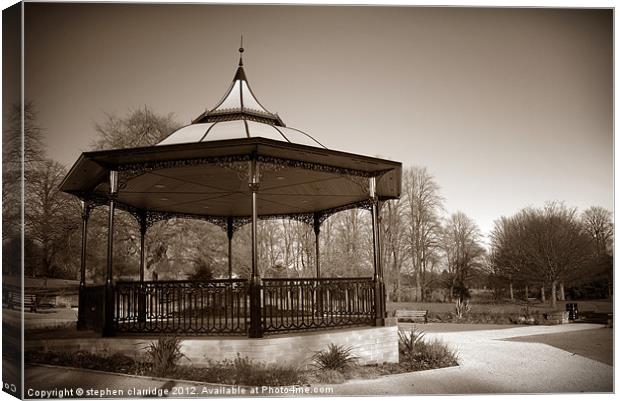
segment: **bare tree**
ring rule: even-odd
[[[406,208],[406,216],[408,236],[409,240],[407,246],[414,269],[416,282],[416,301],[424,300],[425,285],[424,280],[432,255],[438,251],[438,235],[440,231],[439,214],[443,207],[443,200],[439,193],[439,188],[434,178],[425,168],[413,167],[405,171],[403,177],[403,185]]]
[[[211,247],[200,247],[200,252],[196,249],[188,247],[186,239],[191,236],[196,236],[197,240],[208,237],[222,241],[216,241],[219,247],[225,236],[223,232],[216,235],[211,234],[212,228],[198,222],[173,219],[168,221],[155,224],[148,231],[146,237],[146,272],[147,278],[157,272],[159,277],[191,274],[186,271],[187,267],[203,265],[217,260],[212,253]],[[160,115],[147,106],[127,112],[124,116],[106,114],[103,121],[94,123],[98,136],[92,145],[95,150],[124,148],[155,145],[180,126],[174,119],[172,113]],[[136,274],[139,261],[139,229],[137,221],[127,213],[119,213],[115,223],[115,231],[116,255],[123,255],[115,263],[115,275]],[[97,244],[89,248],[89,256],[97,259],[105,258],[105,228],[108,224],[96,213],[90,226],[92,233],[89,232],[89,243]],[[219,261],[213,267],[217,273],[219,266]]]
[[[459,299],[463,300],[466,295],[466,285],[467,281],[471,276],[475,269],[481,269],[485,252],[484,248],[480,245],[481,235],[478,227],[473,220],[461,212],[456,212],[449,217],[445,222],[442,232],[441,239],[441,246],[444,253],[445,261],[449,280],[450,298],[453,299],[455,287],[459,290]]]
[[[597,255],[610,254],[613,246],[613,230],[614,232],[612,213],[608,210],[597,206],[589,208],[582,213],[581,220],[585,231],[592,239],[595,243],[595,247]]]
[[[281,225],[279,221],[268,220],[262,221],[258,224],[258,233],[259,263],[261,270],[265,272],[264,277],[277,277],[286,276],[285,268],[283,262],[283,256],[281,244],[282,236]]]
[[[98,138],[93,142],[93,148],[99,150],[148,146],[155,145],[181,126],[176,122],[172,113],[165,115],[159,115],[145,105],[144,108],[130,111],[124,116],[120,117],[112,114],[106,114],[103,121],[95,123],[95,128],[98,134]]]
[[[592,242],[585,234],[577,217],[575,209],[571,209],[558,202],[549,202],[542,208],[530,208],[524,209],[511,218],[506,219],[501,232],[496,224],[492,246],[495,257],[496,268],[515,275],[540,283],[543,295],[546,284],[551,284],[551,306],[556,307],[558,285],[565,280],[573,278],[585,271],[593,253]]]
[[[76,199],[59,191],[59,186],[66,173],[65,167],[51,160],[45,160],[37,163],[36,168],[32,169],[26,182],[25,199],[27,206],[25,210],[26,235],[30,241],[34,241],[37,246],[40,256],[39,261],[32,261],[28,269],[34,275],[38,265],[41,274],[47,277],[62,276],[66,278],[74,278],[77,270],[77,264],[71,267],[57,263],[59,255],[66,249],[67,241],[71,238],[70,234],[78,229],[79,225],[80,206]]]
[[[370,216],[367,211],[358,209],[351,209],[331,215],[323,224],[321,228],[322,259],[321,268],[321,274],[325,277],[338,277],[357,276],[365,274],[372,275],[372,255],[370,222]]]
[[[18,273],[20,249],[16,247],[21,243],[20,232],[24,231],[25,267],[27,275],[61,276],[65,278],[73,278],[77,268],[75,258],[68,257],[67,252],[74,246],[76,230],[79,224],[79,203],[73,198],[60,192],[58,187],[66,172],[64,166],[47,158],[44,150],[43,131],[37,121],[37,112],[33,102],[26,102],[23,106],[14,104],[8,114],[9,125],[3,132],[3,259],[7,267],[7,272]],[[22,190],[26,201],[24,225],[21,224],[20,209]]]
[[[607,296],[611,298],[613,290],[613,242],[614,230],[612,213],[608,210],[601,207],[594,206],[584,211],[581,215],[581,220],[585,233],[590,237],[594,244],[595,250],[593,257],[590,273],[596,275],[604,277],[607,285]]]
[[[405,245],[407,241],[407,235],[405,223],[405,202],[402,198],[385,202],[381,208],[382,248],[382,254],[387,292],[392,294],[392,299],[397,302],[401,302],[402,291],[401,280],[401,271],[405,260],[409,255],[405,250]]]
[[[508,218],[503,216],[494,222],[494,228],[491,233],[490,237],[491,243],[489,258],[487,265],[488,271],[495,286],[508,284],[511,290],[513,287],[513,283],[517,283],[527,287],[530,283],[539,281],[539,272],[536,267],[530,263],[524,247],[525,243],[521,239],[528,235],[526,231],[525,216],[524,212]],[[511,300],[514,298],[511,292]],[[494,289],[499,292],[499,288]]]
[[[24,228],[21,221],[22,175],[25,182],[30,182],[34,173],[45,158],[43,143],[43,131],[37,121],[37,112],[33,102],[29,101],[24,104],[12,104],[7,112],[7,124],[3,127],[2,140],[2,201],[3,229],[3,272],[14,274],[21,274],[21,254],[22,250],[21,233]],[[25,238],[28,244],[29,239]]]
[[[3,132],[3,165],[13,165],[14,168],[20,168],[22,162],[26,165],[25,168],[31,167],[33,163],[41,162],[45,159],[45,155],[43,139],[43,130],[39,125],[37,120],[38,112],[35,105],[31,100],[23,104],[23,115],[22,113],[22,104],[13,104],[8,112],[8,126]],[[23,117],[23,128],[22,125],[22,115]]]

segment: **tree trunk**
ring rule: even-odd
[[[564,283],[562,282],[560,282],[559,287],[559,300],[564,301],[566,300],[565,296],[565,292]]]
[[[541,288],[541,300],[544,304],[546,302],[545,289],[544,285],[542,285]]]
[[[426,302],[427,301],[426,294],[427,287],[426,282],[426,273],[427,269],[426,252],[424,248],[422,251],[422,257],[420,261],[421,271],[421,291],[422,289],[421,298],[422,302]]]
[[[557,281],[555,280],[553,280],[551,284],[551,307],[555,309],[557,305],[556,300],[557,302]]]
[[[396,271],[396,302],[401,302],[401,279],[400,272],[398,271]]]
[[[511,281],[509,284],[509,289],[510,297],[511,301],[515,301],[514,300],[513,285]]]
[[[450,287],[449,297],[449,301],[452,302],[453,300],[453,296],[454,286],[452,283]]]
[[[422,290],[421,281],[421,277],[420,266],[416,271],[416,285],[415,290],[416,288],[416,294],[415,298],[416,302],[421,302],[422,300],[421,294]]]
[[[529,289],[527,284],[526,284],[524,289],[524,293],[525,301],[527,302],[529,298]]]

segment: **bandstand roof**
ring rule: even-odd
[[[293,143],[325,148],[323,145],[309,135],[299,130],[294,128],[278,126],[257,121],[240,119],[240,120],[223,121],[191,124],[176,131],[156,145],[164,145],[186,143],[194,143],[227,139],[260,137]]]
[[[100,204],[107,202],[109,190],[108,178],[110,169],[119,171],[119,190],[116,198],[118,206],[136,214],[149,214],[154,220],[172,217],[195,217],[222,224],[229,216],[241,220],[251,215],[251,206],[247,175],[249,160],[256,159],[260,174],[260,188],[258,192],[258,215],[263,218],[280,217],[306,219],[317,214],[325,217],[336,211],[367,205],[369,201],[368,177],[377,177],[377,195],[381,201],[400,197],[401,175],[401,163],[387,160],[328,149],[306,133],[286,126],[278,115],[267,110],[256,98],[250,88],[240,59],[239,67],[225,96],[214,108],[204,112],[189,125],[179,129],[154,146],[89,152],[82,153],[61,184],[61,190]]]

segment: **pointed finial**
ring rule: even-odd
[[[240,45],[239,52],[240,53],[239,66],[243,66],[243,64],[242,55],[244,51],[243,44],[243,35],[241,35]]]

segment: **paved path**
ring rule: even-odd
[[[460,358],[460,366],[451,368],[387,376],[372,380],[357,380],[334,386],[337,395],[369,395],[444,394],[511,393],[609,392],[613,391],[613,370],[611,366],[540,343],[511,342],[508,338],[600,328],[604,326],[592,324],[572,324],[570,325],[521,327],[499,330],[441,333],[426,333],[427,340],[438,339],[457,350]]]
[[[427,340],[438,339],[457,350],[461,363],[458,367],[380,377],[372,380],[357,380],[333,386],[334,395],[387,395],[442,394],[518,393],[603,392],[613,392],[613,368],[608,365],[543,344],[508,341],[514,337],[594,329],[604,326],[591,324],[571,324],[573,325],[520,327],[498,330],[487,330],[463,332],[426,333]],[[26,385],[38,390],[58,388],[107,389],[123,389],[124,395],[118,395],[126,399],[129,389],[151,389],[194,388],[203,393],[198,396],[222,395],[221,391],[234,391],[228,386],[201,385],[178,381],[169,381],[55,367],[31,366],[27,368]],[[115,397],[111,394],[105,398]]]
[[[250,388],[230,385],[213,385],[188,381],[161,379],[70,368],[52,366],[32,365],[27,365],[25,381],[25,398],[77,398],[81,397],[94,398],[151,398],[164,397],[185,398],[189,396],[204,397],[214,396],[219,397],[246,395],[250,395]]]
[[[26,330],[42,330],[62,328],[75,328],[77,320],[77,308],[51,308],[47,309],[42,309],[36,313],[32,313],[28,311],[24,311],[23,316],[24,325]],[[20,327],[22,320],[22,311],[4,308],[2,309],[3,323],[11,325],[15,327]]]

